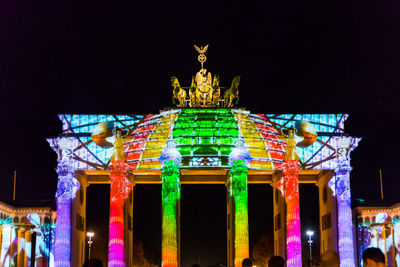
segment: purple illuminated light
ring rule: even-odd
[[[337,159],[337,165],[335,169],[336,176],[331,179],[328,184],[337,200],[338,214],[338,248],[341,261],[341,267],[355,267],[354,246],[353,228],[351,208],[350,174],[351,170],[349,154],[357,145],[360,139],[352,138],[353,139],[345,138],[339,138],[337,142],[338,144],[338,152],[339,156]]]

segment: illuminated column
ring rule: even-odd
[[[231,152],[229,156],[229,161],[231,166],[229,181],[231,188],[230,192],[233,200],[234,232],[234,267],[242,267],[242,260],[249,257],[249,242],[248,219],[248,201],[247,178],[247,174],[248,170],[247,165],[251,162],[251,157],[248,151],[245,147],[244,140],[243,138],[239,138],[235,147]]]
[[[286,237],[287,235],[286,244],[287,257],[286,261],[288,267],[295,266],[302,266],[301,243],[300,211],[299,204],[299,191],[298,174],[300,169],[297,155],[295,154],[296,145],[294,140],[292,131],[289,131],[289,137],[287,143],[287,147],[284,166],[283,167],[283,173],[284,175],[279,182],[277,186],[285,197],[287,210],[286,219],[287,228]]]
[[[109,244],[108,267],[125,267],[124,250],[124,202],[128,197],[129,194],[132,189],[132,185],[127,178],[128,172],[128,168],[124,162],[119,160],[117,160],[112,162],[110,169],[110,178],[111,182],[110,197],[110,211],[109,234]]]
[[[231,177],[228,177],[226,182],[226,186],[227,194],[226,192],[227,218],[227,224],[226,222],[227,228],[227,266],[230,267],[234,266],[234,202],[232,190],[232,181]]]
[[[335,170],[336,175],[329,182],[329,186],[332,191],[334,196],[336,195],[338,214],[338,247],[340,259],[340,267],[355,267],[354,243],[351,204],[350,179],[350,173],[352,169],[350,165],[350,160],[347,155],[352,148],[351,144],[351,139],[347,138],[343,138],[338,141],[338,152],[337,167]]]
[[[175,267],[180,266],[179,221],[180,190],[179,166],[182,158],[180,153],[175,147],[175,143],[172,138],[168,139],[166,148],[160,156],[160,161],[162,165],[162,172],[161,176],[162,180],[162,267]]]
[[[30,267],[31,259],[31,247],[32,235],[30,230],[26,230],[25,233],[25,250],[24,267]]]
[[[56,195],[57,203],[57,217],[55,239],[55,267],[70,267],[71,256],[71,212],[70,208],[72,199],[74,199],[77,191],[79,188],[79,183],[75,177],[75,171],[72,165],[71,160],[72,151],[67,139],[62,139],[60,142],[60,159],[58,161],[57,171],[58,175],[58,182]]]
[[[127,179],[129,167],[125,163],[125,158],[123,152],[123,144],[128,139],[121,138],[121,133],[117,131],[117,136],[114,144],[115,152],[111,160],[111,165],[109,169],[111,186],[110,191],[110,215],[109,228],[108,267],[125,267],[124,240],[124,201],[128,198],[129,194],[132,190],[132,183]]]
[[[25,229],[21,228],[18,231],[18,240],[17,263],[17,267],[22,267],[24,266],[25,250]]]

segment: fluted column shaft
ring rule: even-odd
[[[177,161],[172,160],[168,160],[164,162],[161,176],[162,180],[162,267],[175,267],[179,266],[178,219],[178,208],[180,196],[180,187],[179,170]]]
[[[79,184],[75,177],[75,171],[71,163],[68,158],[60,159],[57,169],[57,172],[59,176],[56,196],[57,200],[57,219],[55,231],[55,267],[70,267],[71,258],[71,202],[75,197],[80,185]]]
[[[299,188],[298,177],[299,167],[298,160],[286,160],[284,166],[283,171],[284,175],[278,183],[278,187],[282,193],[285,197],[287,209],[286,221],[287,225],[287,233],[286,231],[287,238],[286,242],[287,258],[287,267],[293,267],[302,266],[301,243],[301,230],[300,219],[299,196]]]
[[[25,250],[24,267],[30,267],[31,265],[31,260],[32,240],[32,235],[30,230],[26,230],[25,233]]]
[[[234,203],[234,236],[235,258],[234,263],[235,267],[241,267],[244,259],[249,257],[249,242],[248,219],[248,201],[247,178],[247,174],[248,170],[245,160],[233,160],[233,164],[230,173],[231,180],[232,186],[232,191]]]
[[[111,182],[110,195],[110,213],[109,232],[108,267],[125,267],[124,248],[124,214],[123,210],[124,206],[124,200],[127,199],[129,193],[132,189],[132,185],[127,178],[128,172],[128,168],[123,161],[112,161],[110,169],[110,178]]]
[[[338,247],[340,259],[340,267],[355,267],[354,247],[353,224],[352,220],[351,203],[350,178],[350,173],[352,169],[348,158],[343,154],[338,157],[338,165],[336,171],[336,176],[331,179],[329,185],[332,190],[334,195],[336,195],[338,211]]]

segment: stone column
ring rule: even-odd
[[[227,181],[226,182],[226,193],[227,215],[227,266],[230,267],[234,266],[234,241],[235,237],[234,232],[234,202],[231,177],[228,177]]]
[[[18,239],[17,258],[17,267],[24,267],[25,251],[25,230],[24,228],[20,228],[18,231]]]
[[[32,235],[30,230],[26,230],[25,233],[25,250],[24,267],[28,267],[32,266],[30,264],[32,245],[31,243],[32,239]]]
[[[179,174],[180,176],[179,166],[182,158],[180,152],[176,149],[174,140],[170,137],[167,142],[167,146],[160,156],[160,161],[162,165],[162,172],[161,176],[162,180],[162,267],[180,267],[180,244],[179,213],[179,207],[181,194],[180,191],[180,181]]]
[[[110,210],[109,233],[109,244],[108,267],[125,267],[124,238],[124,202],[132,189],[132,185],[127,178],[128,172],[128,168],[125,163],[119,160],[117,160],[112,162],[110,169],[111,188],[110,191]]]
[[[329,186],[336,197],[338,213],[337,212],[338,220],[338,246],[339,256],[341,260],[340,267],[355,267],[354,239],[353,232],[353,227],[351,205],[350,177],[350,173],[352,169],[350,165],[350,159],[348,155],[353,148],[355,148],[357,140],[345,137],[338,139],[338,150],[337,167],[335,170],[336,175],[329,182]]]
[[[248,201],[247,178],[247,174],[248,170],[247,166],[251,161],[251,157],[248,151],[245,147],[245,142],[243,138],[239,137],[235,148],[231,152],[229,156],[229,161],[231,166],[229,181],[231,197],[233,208],[234,223],[233,227],[234,235],[234,267],[241,267],[244,259],[249,257],[249,241],[248,218]]]
[[[288,267],[292,267],[302,266],[301,243],[300,211],[299,202],[299,188],[298,175],[300,167],[298,161],[298,157],[295,152],[296,146],[293,136],[293,132],[289,130],[289,137],[287,142],[287,146],[285,158],[285,162],[283,166],[283,172],[284,176],[279,181],[277,186],[285,197],[286,203],[286,222],[287,226],[286,231],[287,236],[286,243],[287,256],[286,261]]]
[[[56,197],[57,201],[57,219],[55,233],[55,267],[70,267],[71,265],[71,202],[75,197],[76,193],[79,188],[79,183],[75,177],[75,170],[72,164],[71,155],[72,157],[72,150],[68,139],[62,139],[60,142],[60,151],[57,169],[58,177],[58,181]]]
[[[0,257],[1,259],[2,244],[3,230],[3,225],[0,225]],[[1,223],[4,223],[2,220]]]
[[[19,227],[17,227],[11,226],[10,240],[9,253],[10,256],[9,257],[10,266],[16,266],[17,262],[15,260],[15,255],[17,255],[18,251],[18,244],[19,243],[15,244],[18,239],[18,233]]]
[[[117,136],[114,144],[115,152],[111,160],[111,165],[109,169],[111,186],[110,191],[110,211],[109,232],[108,267],[125,267],[124,230],[124,202],[128,197],[132,189],[132,185],[127,177],[129,168],[125,163],[125,159],[123,151],[123,144],[127,139],[121,137],[121,133],[117,131]]]

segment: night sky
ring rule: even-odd
[[[12,197],[13,170],[18,170],[17,199],[21,201],[34,200],[45,204],[54,200],[57,178],[55,171],[56,156],[45,141],[46,137],[57,136],[61,131],[61,123],[56,115],[60,113],[87,114],[139,114],[158,113],[162,108],[172,106],[170,76],[177,76],[183,85],[190,84],[191,78],[200,68],[193,44],[201,45],[210,44],[205,65],[210,72],[220,74],[222,85],[228,86],[234,76],[241,75],[239,106],[245,107],[255,113],[350,113],[345,126],[347,134],[364,138],[352,156],[353,171],[351,177],[353,206],[359,205],[356,199],[365,199],[367,204],[393,204],[399,201],[400,139],[400,5],[398,1],[316,1],[184,1],[50,1],[36,0],[32,1],[0,1],[0,91],[1,137],[0,160],[0,200],[9,202]],[[187,266],[199,260],[203,266],[225,260],[225,195],[223,186],[194,186],[184,185],[182,189],[182,262]],[[136,186],[135,191],[135,234],[142,239],[152,258],[160,258],[160,186]],[[264,185],[249,187],[250,238],[252,245],[265,232],[272,231],[272,187]],[[93,188],[88,192],[97,203],[92,201],[88,222],[93,228],[102,227],[107,230],[106,214],[97,213],[108,203],[107,187]],[[301,205],[306,208],[316,197],[317,187],[302,186],[301,191]],[[317,214],[302,208],[302,225],[318,228]],[[380,202],[379,169],[383,170],[385,201]]]

